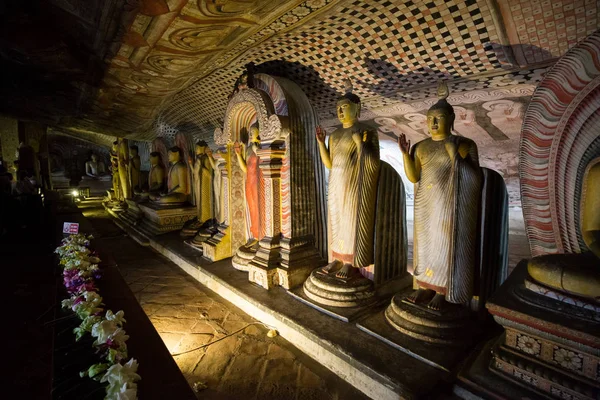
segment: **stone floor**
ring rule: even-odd
[[[89,209],[83,211],[98,232],[97,239],[104,242],[105,247],[110,248],[122,274],[172,354],[187,353],[175,356],[175,360],[191,385],[197,384],[206,385],[206,389],[199,392],[199,397],[206,399],[348,399],[360,399],[366,397],[341,379],[301,352],[281,337],[268,338],[268,329],[237,308],[198,283],[183,272],[174,264],[149,248],[140,246],[130,238],[121,234],[103,210]],[[219,342],[197,350],[192,350],[223,338]]]

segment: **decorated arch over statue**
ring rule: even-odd
[[[519,168],[524,219],[531,250],[533,256],[560,253],[578,253],[585,249],[581,234],[579,215],[583,171],[592,159],[600,155],[600,132],[598,128],[600,121],[600,33],[596,32],[566,54],[550,71],[535,91],[524,119],[519,156]]]
[[[238,86],[229,100],[223,127],[215,130],[214,138],[219,150],[215,155],[219,185],[219,233],[203,244],[204,253],[211,261],[233,256],[232,263],[235,268],[249,272],[249,279],[266,288],[279,284],[289,289],[303,282],[312,269],[324,262],[323,258],[326,253],[326,238],[324,186],[324,172],[319,162],[314,134],[317,124],[317,118],[306,96],[296,84],[286,79],[265,74],[251,75],[247,84]]]

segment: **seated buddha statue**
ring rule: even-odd
[[[107,173],[106,168],[103,162],[98,160],[97,154],[92,154],[91,159],[85,163],[85,169],[86,175],[83,179],[106,180],[110,180],[111,178]]]
[[[165,184],[165,170],[162,163],[161,156],[160,152],[152,152],[150,155],[150,161],[151,167],[148,178],[148,191],[150,195],[154,195],[156,197],[160,195],[160,193],[164,192]]]
[[[590,252],[578,254],[552,254],[535,257],[529,261],[527,267],[530,277],[537,282],[558,291],[590,300],[600,301],[600,157],[590,163],[584,175],[581,208],[581,230],[582,238]]]
[[[166,205],[181,204],[187,201],[189,196],[188,173],[188,169],[185,163],[181,159],[181,152],[179,147],[175,146],[169,149],[168,156],[170,165],[167,176],[167,192],[160,193],[160,195],[152,194],[150,195],[150,199],[154,202],[161,205]]]

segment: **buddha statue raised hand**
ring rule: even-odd
[[[444,84],[439,91],[441,99],[427,112],[427,123],[430,137],[412,146],[403,133],[399,136],[398,143],[403,156],[405,172],[409,180],[416,185],[414,205],[414,276],[418,289],[405,299],[411,303],[422,304],[435,311],[443,310],[446,302],[457,304],[467,304],[473,296],[475,271],[477,263],[476,256],[477,228],[482,180],[476,143],[469,139],[451,134],[455,117],[454,109],[446,100],[448,92]]]
[[[369,126],[359,122],[360,108],[360,98],[352,93],[352,87],[348,81],[346,93],[337,101],[337,113],[342,126],[330,134],[327,145],[325,141],[326,133],[321,127],[317,128],[316,136],[322,161],[330,171],[328,189],[328,220],[330,236],[330,263],[319,271],[326,274],[335,274],[336,278],[347,279],[361,276],[359,269],[373,264],[374,256],[374,238],[375,210],[380,163],[379,143],[376,131]]]
[[[260,159],[257,152],[260,148],[259,128],[253,125],[250,129],[250,142],[248,146],[238,142],[234,143],[234,150],[236,154],[239,165],[245,175],[245,195],[250,224],[250,237],[244,247],[256,251],[261,234],[259,201],[261,186],[261,172],[259,166]]]

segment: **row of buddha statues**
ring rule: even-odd
[[[401,231],[406,229],[405,207],[402,180],[380,156],[378,132],[367,124],[360,122],[361,101],[347,81],[345,93],[337,100],[336,111],[341,126],[329,134],[318,125],[312,139],[323,167],[329,170],[326,196],[328,260],[317,260],[303,280],[301,298],[329,309],[369,307],[377,295],[372,272],[382,251],[402,252],[404,264],[396,267],[402,272],[391,276],[402,278],[411,273],[412,288],[397,293],[384,313],[389,324],[412,337],[432,343],[469,342],[464,325],[473,322],[473,310],[482,311],[485,302],[507,277],[508,206],[506,187],[500,174],[480,166],[477,142],[452,133],[456,115],[448,101],[449,89],[443,82],[438,88],[438,101],[426,112],[429,138],[413,144],[401,133],[397,139],[406,178],[415,185],[413,263],[407,266],[408,245]],[[129,155],[124,157],[126,141],[115,142],[111,154],[114,193],[117,198],[134,198],[139,202],[146,202],[156,209],[194,205],[194,217],[182,225],[181,236],[194,248],[205,251],[211,238],[227,236],[227,224],[241,223],[247,228],[244,242],[229,255],[235,268],[247,272],[261,250],[268,252],[269,243],[265,244],[265,178],[262,167],[274,161],[262,159],[265,150],[280,149],[274,141],[265,146],[261,142],[261,124],[253,122],[215,155],[205,141],[197,141],[191,158],[176,145],[168,150],[168,168],[164,167],[160,152],[151,152],[147,192],[140,188],[140,158],[135,146],[129,147]],[[597,307],[600,289],[600,161],[588,167],[583,178],[581,238],[590,252],[571,255],[552,254],[533,258],[527,262],[528,280]],[[243,214],[225,223],[225,186],[230,185],[233,163],[242,173]],[[394,210],[382,208],[391,197],[398,204]],[[231,95],[232,99],[251,89],[244,85]],[[381,244],[395,241],[399,246],[387,251]],[[264,265],[284,259],[268,255]],[[397,232],[386,228],[393,225]],[[461,320],[464,324],[448,322]]]
[[[448,89],[442,84],[439,90],[440,100],[430,108],[427,114],[427,124],[431,137],[412,145],[402,133],[398,139],[406,176],[416,187],[414,205],[414,291],[403,300],[437,311],[442,310],[446,304],[468,304],[473,297],[479,248],[477,243],[483,175],[479,164],[477,144],[472,140],[452,133],[455,115],[452,107],[447,101]],[[375,211],[380,164],[378,135],[373,128],[358,121],[361,100],[349,89],[337,102],[337,115],[342,126],[327,136],[324,130],[318,127],[315,135],[323,165],[329,170],[328,201],[329,244],[331,256],[328,264],[315,272],[345,282],[364,278],[360,270],[374,263],[374,241]],[[175,146],[168,150],[168,170],[164,167],[159,152],[151,152],[147,196],[148,201],[160,206],[181,205],[194,198],[196,218],[183,226],[182,237],[195,237],[196,245],[209,238],[211,225],[219,216],[220,179],[215,159],[207,143],[200,140],[186,165],[180,148]],[[237,161],[245,176],[244,186],[249,236],[247,241],[237,252],[238,257],[250,259],[256,252],[260,235],[259,199],[261,180],[258,151],[261,145],[259,127],[253,124],[250,128],[248,144],[235,142],[234,147]],[[599,276],[579,267],[571,271],[559,255],[534,258],[528,267],[531,278],[543,284],[583,297],[598,298]],[[137,146],[130,146],[128,160],[119,156],[119,142],[114,142],[111,154],[111,170],[113,174],[113,188],[117,198],[129,197],[128,190],[140,195],[140,159]],[[600,257],[596,210],[598,206],[598,173],[599,165],[589,171],[587,195],[590,199],[584,208],[584,230],[590,225],[593,229],[585,231],[583,237],[590,250]],[[86,173],[92,177],[102,176],[105,172],[93,155],[86,167]]]

